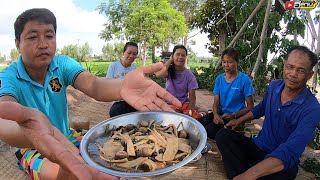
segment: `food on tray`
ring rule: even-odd
[[[98,147],[100,160],[108,163],[109,167],[121,168],[128,172],[153,171],[173,165],[181,161],[192,153],[192,149],[189,143],[188,134],[183,128],[182,123],[180,123],[177,128],[174,124],[170,124],[167,126],[163,126],[153,121],[140,121],[137,125],[131,124],[124,126],[115,127],[111,128],[107,127],[106,131],[108,138],[102,142],[95,141],[94,144]],[[181,130],[178,130],[180,125],[182,126]]]

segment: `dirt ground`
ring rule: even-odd
[[[227,179],[225,173],[222,160],[218,150],[215,144],[211,139],[207,141],[213,146],[212,150],[202,156],[200,160],[192,164],[189,164],[167,175],[159,177],[153,178],[154,179],[170,180],[183,179]],[[106,103],[98,102],[73,88],[68,88],[68,93],[69,115],[71,121],[76,121],[82,118],[87,118],[90,123],[90,127],[92,127],[96,124],[104,120],[109,118],[108,113],[112,103]],[[14,156],[14,148],[7,145],[0,140],[0,180],[21,179],[29,179],[25,174],[17,169]],[[206,90],[197,90],[196,94],[197,96],[197,105],[201,111],[211,110],[213,101],[213,97],[212,93]],[[262,120],[257,120],[246,126],[254,132],[258,132],[259,128],[261,128]],[[304,172],[301,168],[300,170],[297,179],[315,179],[314,175]],[[311,149],[307,155],[313,152]]]

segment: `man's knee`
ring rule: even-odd
[[[228,141],[229,137],[228,139],[230,133],[232,130],[225,128],[221,128],[216,134],[215,139],[217,144],[224,143],[222,142]]]
[[[124,101],[121,101],[119,102],[114,103],[110,109],[109,113],[110,115],[110,117],[112,117],[128,113],[138,111],[132,107]]]
[[[109,113],[111,118],[112,117],[117,116],[123,114],[121,111],[123,111],[123,108],[121,104],[120,103],[122,102],[118,102],[114,103],[111,107]]]

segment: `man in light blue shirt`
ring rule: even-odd
[[[294,46],[288,52],[288,56],[284,64],[284,80],[276,80],[271,82],[262,101],[249,112],[245,115],[236,120],[230,121],[226,126],[233,129],[243,122],[265,116],[262,129],[256,138],[251,139],[238,134],[229,129],[223,129],[218,132],[216,136],[216,142],[222,156],[227,174],[229,179],[257,179],[262,177],[264,179],[295,179],[298,169],[299,159],[309,141],[313,138],[314,132],[319,122],[320,106],[318,101],[306,86],[306,82],[313,76],[313,68],[319,58],[305,46]]]
[[[0,73],[0,139],[13,146],[21,148],[16,155],[23,171],[29,174],[31,179],[80,179],[84,180],[97,179],[118,179],[95,169],[85,163],[74,144],[67,139],[68,131],[68,112],[66,94],[67,85],[71,85],[91,97],[99,101],[111,101],[123,99],[135,108],[142,111],[155,110],[173,111],[166,102],[167,101],[181,107],[181,103],[153,81],[146,77],[146,74],[157,72],[162,69],[164,65],[160,63],[140,68],[127,74],[125,79],[119,79],[99,78],[86,71],[73,59],[63,56],[55,56],[56,50],[56,18],[50,10],[42,8],[35,8],[27,10],[18,16],[14,25],[16,46],[21,56],[17,62],[12,64]]]
[[[66,56],[54,56],[49,66],[46,76],[44,84],[42,85],[32,80],[26,71],[21,55],[17,62],[12,63],[9,67],[0,72],[0,78],[2,82],[2,86],[0,90],[0,97],[9,95],[18,101],[21,105],[37,109],[46,115],[49,119],[53,126],[59,129],[66,137],[69,135],[68,112],[67,95],[67,86],[69,85],[74,86],[74,81],[80,73],[85,72],[85,69],[77,62]]]

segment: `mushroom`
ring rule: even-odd
[[[188,135],[188,133],[184,130],[180,130],[179,132],[179,136],[177,137],[181,138],[185,138],[186,139]]]
[[[128,158],[129,157],[127,152],[125,151],[120,151],[115,154],[115,158],[116,160]]]
[[[148,127],[149,123],[146,121],[141,121],[140,124],[142,127]]]
[[[153,152],[153,149],[148,147],[143,147],[140,151],[140,156],[144,157],[148,157],[152,156]]]
[[[135,125],[133,124],[130,124],[126,125],[126,130],[129,131],[133,130],[135,127]]]
[[[147,133],[148,131],[149,130],[145,127],[140,127],[138,131],[142,133]]]
[[[141,168],[144,172],[148,172],[157,170],[157,166],[158,167],[156,163],[149,159],[148,159],[144,161],[140,164],[140,170]]]

